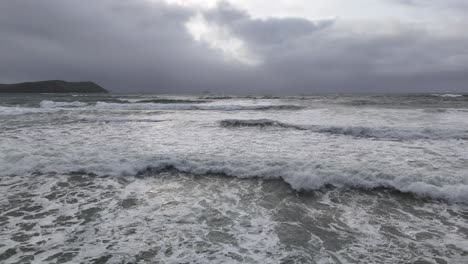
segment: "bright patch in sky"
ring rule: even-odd
[[[316,0],[312,1],[304,0],[279,0],[275,1],[267,0],[147,0],[151,1],[162,1],[169,4],[183,7],[189,9],[198,14],[186,22],[185,26],[190,35],[198,42],[203,43],[215,50],[219,50],[227,60],[239,62],[246,65],[257,65],[261,63],[258,55],[252,53],[246,41],[232,33],[229,28],[206,19],[203,15],[207,10],[214,9],[222,2],[230,4],[236,8],[245,11],[252,19],[285,18],[302,18],[314,21],[331,17],[335,18],[334,28],[342,33],[382,35],[397,35],[404,31],[421,31],[442,37],[447,36],[457,36],[463,31],[468,20],[461,10],[468,10],[468,4],[461,5],[462,0],[446,0],[454,4],[445,6],[436,1],[422,2],[424,1],[388,0]]]
[[[452,19],[457,19],[466,17],[463,11],[468,7],[466,0],[450,0],[430,1],[416,0],[412,1],[404,0],[333,0],[277,0],[273,1],[269,0],[149,0],[152,1],[162,1],[168,3],[191,8],[204,9],[214,8],[219,2],[227,2],[234,6],[248,11],[250,15],[255,18],[280,17],[300,17],[313,20],[324,18],[336,17],[347,20],[363,19],[378,20],[394,20],[410,22],[421,21],[435,23],[440,23],[441,20]],[[446,6],[442,3],[452,3]],[[449,6],[453,8],[445,8]]]
[[[226,59],[236,61],[248,65],[254,66],[260,63],[259,59],[250,52],[243,40],[237,38],[226,28],[216,24],[208,22],[201,14],[198,14],[191,18],[185,25],[188,31],[195,40],[206,44],[211,48],[222,52]]]
[[[165,2],[169,4],[172,4],[189,7],[198,8],[211,8],[215,7],[219,0],[163,0],[161,1]]]

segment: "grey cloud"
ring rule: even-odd
[[[220,52],[193,40],[186,30],[185,23],[198,12],[187,8],[143,1],[111,0],[96,1],[22,0],[0,1],[0,83],[44,79],[93,80],[114,91],[120,92],[193,93],[208,91],[223,93],[283,93],[350,92],[468,92],[468,37],[463,35],[442,37],[406,25],[391,34],[381,34],[377,32],[358,33],[335,26],[335,20],[313,21],[297,18],[254,19],[246,12],[226,4],[220,4],[217,8],[204,12],[206,19],[227,28],[236,36],[245,41],[247,47],[262,58],[263,64],[253,67],[225,60]]]
[[[227,65],[219,55],[208,48],[194,43],[192,39],[185,31],[184,23],[193,13],[187,10],[158,3],[119,1],[76,1],[70,2],[46,0],[41,2],[35,1],[1,1],[0,6],[0,30],[3,36],[0,48],[0,78],[13,81],[44,79],[94,80],[115,91],[142,92],[186,92],[206,89],[239,79],[239,74],[246,75],[245,70],[237,65]]]
[[[387,0],[387,1],[415,7],[432,7],[439,8],[450,9],[455,11],[466,12],[468,11],[468,2],[465,0],[443,0],[445,1],[437,0]]]
[[[324,29],[332,25],[334,21],[333,19],[325,19],[316,21],[312,21],[301,18],[281,18],[255,19],[250,16],[247,12],[237,9],[228,3],[223,2],[218,5],[216,9],[206,12],[205,17],[210,21],[229,27],[232,32],[236,35],[247,41],[254,43],[256,45],[264,47],[281,45],[285,42],[291,42],[298,38],[312,34],[316,31]]]
[[[347,31],[335,28],[333,20],[316,22],[303,19],[253,19],[245,13],[238,13],[234,16],[234,11],[230,10],[230,16],[219,15],[226,13],[226,5],[219,9],[211,12],[208,17],[227,26],[238,35],[243,37],[251,48],[259,53],[265,61],[264,70],[274,81],[271,89],[299,91],[304,93],[325,91],[332,92],[420,92],[425,91],[434,92],[439,90],[468,91],[468,37],[464,35],[456,36],[436,36],[426,30],[409,25],[400,25],[397,31],[389,33],[370,32],[366,33]],[[228,17],[224,22],[219,18]],[[217,15],[212,14],[219,11]]]

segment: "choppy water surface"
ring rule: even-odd
[[[265,97],[102,95],[11,95],[0,96],[0,262],[13,263],[347,263],[468,263],[468,97],[453,95]]]

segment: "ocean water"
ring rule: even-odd
[[[39,94],[35,95],[1,94],[0,99],[0,263],[438,263],[468,263],[468,97],[463,95],[323,96],[268,97],[264,96],[74,95]]]

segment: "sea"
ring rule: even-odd
[[[239,96],[204,94],[195,96],[103,94],[0,94],[0,263],[323,263],[468,263],[468,96],[456,94],[393,95]]]

